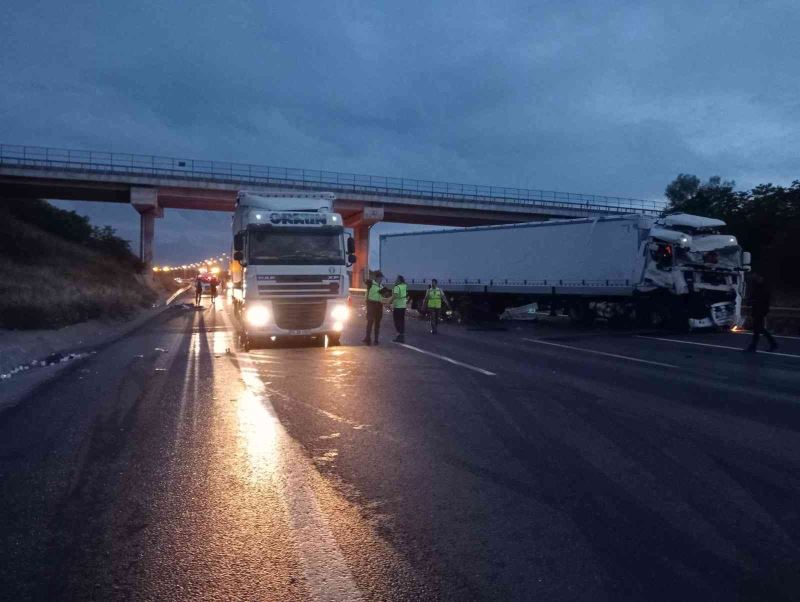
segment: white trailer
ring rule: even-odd
[[[434,277],[464,314],[476,311],[498,314],[511,305],[533,302],[565,309],[577,320],[586,322],[598,315],[610,318],[637,317],[642,320],[697,327],[726,326],[737,323],[741,303],[742,275],[750,255],[742,252],[734,236],[720,234],[724,222],[682,214],[660,218],[632,215],[384,235],[380,239],[381,270],[388,278],[403,274],[413,294],[422,294]]]

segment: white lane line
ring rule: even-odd
[[[450,363],[456,365],[475,371],[488,376],[495,376],[496,374],[487,370],[444,356],[413,346],[403,343],[396,343],[405,348],[427,355],[437,358]]]
[[[732,350],[741,352],[743,349],[739,347],[726,346],[722,345],[697,342],[695,341],[686,341],[667,338],[645,336],[643,335],[636,335],[637,338],[655,340],[676,343],[693,345]],[[800,358],[800,355],[777,352],[763,351],[760,350],[756,353],[787,357]]]
[[[523,338],[522,340],[534,343],[562,348],[580,351],[588,353],[620,359],[657,366],[677,369],[680,366],[659,362],[653,361],[622,355],[610,353],[594,350],[578,347],[545,341],[538,339]]]
[[[186,287],[182,288],[177,291],[166,300],[165,305],[168,305],[172,303],[177,297],[185,292],[191,288],[191,285],[187,285]]]
[[[800,337],[794,336],[780,335],[772,334],[773,337],[776,338],[794,340],[800,340]],[[740,330],[735,331],[729,331],[733,334],[740,335],[740,334],[747,335],[752,335],[752,331]]]
[[[309,474],[315,470],[299,448],[299,444],[288,434],[277,416],[262,380],[252,370],[243,370],[241,373],[248,393],[240,401],[241,427],[252,466],[259,478],[269,478],[280,493],[292,527],[294,541],[311,600],[358,601],[363,600],[325,515],[314,492]],[[248,354],[240,353],[237,357],[241,367],[252,368]]]

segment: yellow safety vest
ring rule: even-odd
[[[440,309],[442,306],[442,290],[438,288],[430,288],[427,293],[427,304],[428,308],[435,309]]]
[[[381,290],[381,286],[377,282],[373,281],[367,291],[367,300],[380,302],[382,301]]]
[[[407,285],[402,283],[394,286],[393,290],[394,298],[393,307],[397,309],[405,309],[407,305]]]

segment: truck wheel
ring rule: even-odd
[[[341,338],[340,340],[341,334],[336,332],[335,334],[331,334],[327,335],[328,347],[341,346]]]

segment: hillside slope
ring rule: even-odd
[[[39,203],[38,208],[47,207],[41,211],[29,205],[21,212],[7,204],[0,207],[0,328],[13,329],[52,328],[98,318],[114,318],[130,316],[139,309],[153,303],[158,295],[148,285],[145,277],[137,272],[137,267],[129,255],[108,253],[102,236],[114,238],[111,231],[93,229],[84,218],[69,212],[64,216],[55,215],[58,226],[51,227],[40,219],[42,215],[52,218],[51,210],[59,211],[44,203]],[[85,221],[92,235],[84,240],[60,231],[72,218]],[[112,243],[125,242],[115,238]]]

